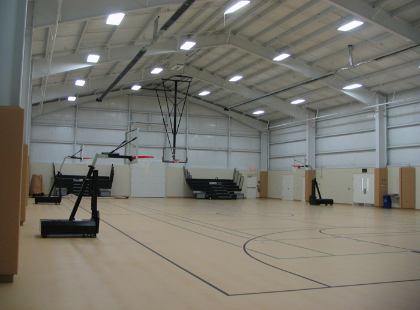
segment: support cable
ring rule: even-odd
[[[144,55],[147,51],[147,48],[153,45],[164,33],[166,31],[178,20],[181,16],[196,0],[186,0],[161,28],[151,42],[151,43],[143,47],[138,53],[130,62],[126,67],[119,75],[111,84],[100,97],[95,100],[101,102],[105,97],[129,71]]]

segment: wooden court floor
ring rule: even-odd
[[[204,200],[173,198],[100,199],[98,204],[101,215],[100,231],[97,238],[41,238],[39,231],[39,219],[68,218],[76,198],[65,198],[61,205],[30,204],[27,209],[27,220],[21,228],[19,271],[12,284],[0,284],[0,309],[61,309],[183,309],[382,309],[420,309],[420,212],[412,210],[384,209],[352,205],[311,206],[306,203],[268,199],[222,200]],[[76,218],[89,218],[89,199],[83,199]]]

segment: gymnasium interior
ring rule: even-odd
[[[0,150],[0,310],[96,309],[213,309],[420,309],[420,180],[420,124],[420,1],[414,0],[77,0],[9,0],[0,2],[0,73]]]

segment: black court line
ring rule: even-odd
[[[100,220],[105,223],[114,229],[127,237],[143,247],[160,257],[170,263],[187,273],[206,284],[227,296],[231,296],[229,294],[207,281],[190,271],[183,267],[166,257],[154,250],[142,243],[116,227],[102,219]]]
[[[276,240],[263,237],[265,241],[270,241],[280,243],[302,249],[317,253],[324,254],[323,256],[309,256],[303,257],[285,258],[281,258],[277,257],[255,250],[249,249],[249,251],[262,255],[276,259],[280,260],[287,259],[304,258],[306,259],[324,257],[347,256],[365,255],[370,254],[376,254],[396,253],[398,252],[381,252],[369,253],[355,254],[337,255],[329,253],[323,252],[308,248]],[[137,209],[140,208],[146,211],[150,211],[154,213],[159,215],[163,215],[173,219],[186,222],[195,225],[220,232],[232,235],[238,237],[243,238],[247,238],[245,237],[239,236],[228,232],[203,225],[197,223],[190,219],[180,216],[174,215],[170,213],[162,211],[157,211],[151,208],[137,206],[137,205],[125,202],[124,204]],[[149,215],[145,215],[137,211],[135,211],[107,202],[111,205],[146,217],[180,228],[215,240],[239,247],[239,246],[220,239],[215,238],[208,235],[197,232],[159,219],[157,219]],[[219,227],[223,229],[237,231],[235,230],[212,224],[208,224],[204,222],[204,224]],[[284,233],[296,231],[297,230],[287,230],[276,233]],[[308,228],[306,229],[300,229],[297,231],[310,230],[314,230],[318,228]],[[245,233],[255,237],[253,240],[265,235],[256,236],[252,234]],[[403,251],[400,251],[397,253],[407,252],[407,250]],[[337,238],[335,235],[330,238]],[[202,221],[196,221],[202,223]],[[277,234],[275,233],[269,233],[272,234]]]
[[[242,293],[238,294],[229,294],[221,289],[200,277],[169,259],[125,233],[116,227],[102,219],[100,220],[105,223],[114,229],[145,248],[177,267],[199,280],[220,292],[229,297],[242,296],[263,294],[292,292],[307,291],[324,289],[339,288],[352,287],[372,285],[385,284],[396,283],[413,282],[420,281],[420,279],[416,279],[396,281],[375,282],[369,283],[354,284],[346,285],[334,286],[330,286],[314,280],[299,275],[294,273],[271,265],[251,256],[246,250],[246,244],[255,238],[248,240],[244,245],[243,248],[246,254],[256,260],[262,263],[285,272],[308,280],[324,286],[319,288],[310,288],[290,290],[269,291],[263,292]],[[81,207],[84,211],[89,212],[89,211],[82,207]],[[280,233],[278,232],[274,233],[271,234]],[[262,236],[257,236],[257,238]]]
[[[287,217],[279,216],[277,217],[271,217],[270,219],[276,220],[277,219],[289,221],[295,221],[301,223],[316,225],[321,226],[326,226],[330,228],[332,228],[330,227],[336,228],[337,226],[326,224],[317,223],[304,221],[302,220],[297,220],[290,217]],[[157,204],[164,205],[168,205],[170,204],[164,203],[162,203],[151,200],[149,200],[147,201]],[[211,221],[221,221],[219,220],[208,220]],[[242,212],[245,214],[249,214],[250,213]],[[218,206],[219,207],[223,206],[223,204]],[[164,213],[166,213],[163,211],[158,211]],[[301,215],[300,213],[296,213],[299,215]],[[316,213],[314,210],[313,213]],[[293,214],[294,217],[296,214]],[[225,209],[222,210],[225,211]],[[269,206],[272,207],[274,206]],[[214,209],[216,208],[211,208]],[[301,213],[304,214],[306,213]]]
[[[323,230],[332,229],[337,229],[335,228],[324,228],[326,229],[321,229],[319,232],[326,235],[338,237],[337,238],[349,239],[350,240],[362,242],[367,243],[384,246],[386,247],[390,247],[398,249],[400,249],[408,251],[416,251],[414,250],[401,247],[384,244],[379,243],[370,241],[356,239],[356,238],[345,237],[341,235],[336,235],[323,232]],[[364,228],[362,227],[341,227],[344,228]]]
[[[303,289],[285,290],[276,291],[258,292],[247,293],[235,294],[231,294],[228,296],[232,297],[241,296],[254,295],[265,294],[276,293],[295,292],[306,291],[321,290],[338,288],[355,287],[361,286],[376,285],[389,284],[400,283],[415,282],[419,282],[420,280],[420,279],[412,279],[410,280],[405,280],[389,281],[379,282],[365,283],[357,284],[343,285],[326,287],[314,288]]]
[[[228,232],[218,229],[193,222],[189,220],[180,219],[166,214],[162,214],[155,212],[160,215],[163,215],[176,220],[185,222],[212,230],[216,231],[235,236],[240,238],[247,239],[247,237],[241,236]],[[151,218],[155,220],[160,221],[173,226],[189,231],[220,241],[230,244],[230,242],[224,241],[192,230],[158,219],[154,218],[154,217],[130,210],[131,212],[139,214],[143,216]],[[320,253],[326,255],[333,256],[333,254],[327,253],[292,244],[276,240],[269,239],[265,238],[266,241],[271,241],[302,249],[304,249],[313,252]],[[249,250],[259,254],[274,258],[279,259],[279,258],[254,250]],[[207,225],[210,225],[222,228],[228,230],[232,230],[227,228],[221,227],[217,225],[204,223]],[[318,230],[318,228],[309,228],[307,229],[299,229],[302,230]],[[289,230],[285,231],[280,232],[282,233],[287,232],[292,232],[297,230]],[[115,205],[114,206],[127,210],[128,209]],[[256,235],[252,234],[244,233],[248,235],[254,236]],[[257,238],[265,235],[256,236]],[[112,205],[114,204],[109,203]],[[240,245],[235,245],[238,246]]]
[[[267,263],[253,256],[247,251],[246,247],[248,243],[258,238],[267,236],[269,235],[281,233],[282,232],[274,232],[276,233],[272,233],[259,236],[256,237],[248,240],[248,241],[243,244],[243,250],[248,256],[257,261],[263,264],[276,269],[293,275],[310,281],[324,286],[327,287],[331,287],[328,285],[323,283],[309,278],[292,272]],[[294,231],[299,231],[308,230],[306,229],[302,229],[304,230],[299,229],[301,230],[296,230]]]
[[[255,250],[249,249],[249,251],[275,259],[280,260],[303,258],[307,259],[324,257],[353,256],[359,255],[372,254],[403,253],[409,251],[387,252],[364,253],[360,254],[351,254],[339,255],[323,252],[308,248],[288,243],[270,238],[271,239],[262,237],[264,242],[274,242],[279,243],[306,250],[319,253],[325,255],[315,256],[296,257],[288,258],[281,258],[277,257]],[[182,221],[205,228],[216,231],[232,235],[238,237],[243,238],[247,238],[245,237],[239,236],[228,232],[203,225],[194,222],[195,220],[188,219],[188,218],[184,220],[184,217],[179,216],[179,218],[171,213],[161,211],[157,211],[153,209],[145,207],[136,206],[135,204],[129,204],[125,203],[126,205],[137,208],[140,208],[146,211],[150,211],[156,213],[154,214],[163,215],[176,220]],[[223,240],[215,238],[205,234],[192,230],[188,229],[184,227],[155,218],[149,215],[146,215],[137,211],[131,210],[118,205],[107,202],[112,206],[126,210],[164,223],[185,230],[219,241],[238,247],[241,247],[238,245],[236,245]],[[236,231],[236,230],[223,227],[218,225],[210,224],[200,221],[196,221],[207,225],[219,227],[223,229],[229,230]],[[316,230],[319,228],[302,228],[297,231],[310,230]],[[276,232],[279,233],[295,232],[297,230],[286,230],[279,232]],[[244,233],[254,237],[256,237],[252,239],[256,239],[264,235],[255,236],[254,234]],[[332,236],[333,237],[319,238],[312,238],[315,239],[332,239],[338,237]],[[112,215],[119,215],[117,214],[109,214]],[[275,232],[270,234],[276,234]],[[301,238],[296,240],[302,240]]]
[[[192,219],[163,211],[158,211],[148,207],[140,206],[141,209],[149,211],[172,218],[177,220],[186,222],[195,225],[222,232],[229,234],[228,232],[221,230],[215,229],[214,227],[220,228],[222,229],[244,234],[246,235],[255,236],[255,234],[243,232],[243,229],[233,229],[214,224]],[[311,249],[279,241],[271,239],[265,239],[268,241],[273,241],[300,248],[306,249],[306,250],[318,252],[324,254],[332,255],[332,254],[321,252]],[[336,228],[338,227],[336,226],[320,224],[315,225],[322,226],[328,226]],[[136,208],[140,207],[134,204],[127,204]],[[277,217],[274,219],[282,219],[282,217]],[[248,238],[242,236],[234,235],[243,238]],[[315,227],[313,228],[307,228],[310,229],[319,229]],[[282,231],[283,232],[287,232],[290,230]],[[277,227],[271,229],[279,229]],[[201,222],[203,224],[197,224]],[[295,231],[294,229],[289,231]],[[132,212],[137,212],[129,210]],[[213,227],[208,227],[212,225]],[[127,210],[129,209],[124,209]],[[315,223],[310,223],[313,224]],[[304,229],[306,228],[301,228]],[[330,237],[333,238],[335,237]]]

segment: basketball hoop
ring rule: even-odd
[[[150,164],[152,158],[154,158],[154,156],[138,156],[138,162],[139,162],[142,169],[143,173],[147,174]]]
[[[293,172],[295,172],[302,167],[299,165],[291,165],[293,169]]]
[[[173,162],[179,164],[180,163],[180,159],[174,159]]]

